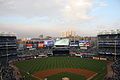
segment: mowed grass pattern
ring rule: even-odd
[[[105,61],[94,60],[90,59],[84,59],[76,57],[47,57],[49,58],[44,58],[29,60],[17,62],[16,65],[22,72],[23,73],[24,71],[24,75],[27,71],[28,72],[31,74],[35,73],[35,72],[47,70],[52,69],[71,68],[81,68],[93,71],[99,74],[94,78],[92,79],[95,80],[103,80],[104,77],[106,72],[106,65]]]

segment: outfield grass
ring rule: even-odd
[[[106,63],[103,61],[94,60],[86,59],[79,58],[73,57],[49,57],[47,58],[35,59],[31,60],[21,61],[16,63],[16,66],[21,70],[23,75],[27,76],[27,78],[31,78],[31,74],[32,74],[39,71],[47,70],[51,69],[66,68],[82,68],[90,70],[95,72],[99,74],[94,78],[92,79],[95,80],[103,80],[104,77],[106,72]],[[28,71],[30,74],[27,74]],[[28,80],[30,79],[25,79]],[[36,79],[31,79],[34,80]],[[76,80],[75,78],[74,80]]]

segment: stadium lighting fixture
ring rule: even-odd
[[[111,30],[111,34],[116,34],[116,31],[115,30]]]
[[[8,62],[8,42],[6,42],[6,51],[7,55],[6,66]]]
[[[117,42],[115,37],[115,47],[114,45],[115,49],[115,54],[114,59],[116,62],[117,58],[116,60],[117,56],[116,58],[117,54],[116,51],[116,47],[117,43],[116,45]]]
[[[120,29],[115,29],[117,30],[113,30],[107,31],[105,30],[98,33],[98,35],[111,34],[120,34]]]
[[[118,29],[116,30],[117,34],[120,34],[120,29]]]
[[[15,36],[16,34],[12,32],[0,32],[0,36]]]

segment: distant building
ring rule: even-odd
[[[40,40],[41,39],[45,38],[44,37],[43,34],[39,35]]]
[[[120,55],[120,33],[111,34],[113,33],[109,34],[100,34],[96,37],[98,37],[98,48],[99,54],[104,55]]]

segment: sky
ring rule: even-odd
[[[0,0],[0,32],[14,32],[19,38],[28,37],[38,37],[40,34],[52,36],[60,36],[61,32],[72,30],[76,32],[79,36],[95,36],[100,32],[105,30],[109,31],[110,30],[120,29],[120,0]]]

